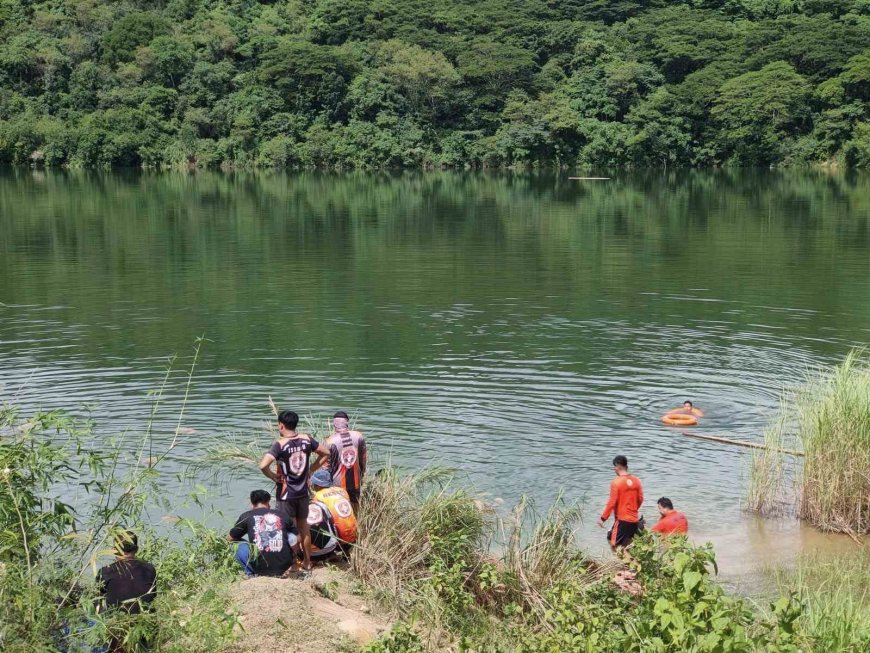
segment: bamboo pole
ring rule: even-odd
[[[681,431],[682,435],[695,438],[716,442],[751,448],[765,449],[796,456],[804,456],[804,452],[791,449],[770,448],[765,445],[742,440],[738,440],[716,436],[696,433],[685,431]]]

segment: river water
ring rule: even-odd
[[[870,176],[808,172],[737,171],[616,174],[610,181],[574,181],[561,174],[406,173],[402,174],[85,173],[6,170],[0,176],[0,398],[33,407],[87,410],[114,431],[142,429],[151,410],[145,393],[159,385],[169,356],[178,354],[177,368],[188,364],[196,337],[205,336],[184,419],[188,431],[173,456],[170,472],[183,468],[229,432],[247,438],[270,416],[266,398],[301,412],[355,412],[376,456],[413,468],[440,464],[462,469],[471,483],[508,505],[528,493],[544,508],[558,492],[589,506],[579,539],[595,549],[604,542],[593,520],[605,500],[613,455],[623,453],[646,486],[649,522],[656,497],[667,495],[687,513],[696,539],[714,541],[735,568],[777,547],[802,551],[809,535],[794,525],[763,523],[742,513],[748,450],[686,438],[658,423],[662,412],[690,398],[708,414],[696,431],[755,441],[778,410],[780,394],[817,365],[836,363],[851,347],[870,342]],[[181,373],[168,383],[156,438],[169,441],[184,387]],[[237,482],[216,502],[230,513],[242,508],[251,482]]]

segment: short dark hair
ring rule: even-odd
[[[349,419],[349,418],[348,414],[344,411],[338,411],[333,415],[333,419],[338,418]]]
[[[118,553],[127,554],[136,553],[138,550],[138,539],[136,535],[133,531],[125,530],[116,532],[115,537],[115,548]]]
[[[271,495],[266,491],[261,489],[257,489],[250,493],[250,502],[252,505],[265,504],[269,504],[271,499]]]
[[[673,503],[668,497],[662,497],[658,499],[657,503],[664,508],[672,510],[674,509]]]
[[[687,404],[688,404],[693,407],[693,402],[689,400],[687,400],[682,403]]]
[[[289,429],[295,429],[298,424],[299,420],[298,414],[293,411],[287,410],[281,412],[278,416],[278,421],[282,424]]]
[[[613,466],[619,466],[627,468],[628,466],[628,462],[627,458],[623,455],[617,455],[613,460]]]

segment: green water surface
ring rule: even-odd
[[[546,503],[562,488],[569,499],[586,499],[590,510],[580,538],[597,543],[601,536],[591,523],[604,501],[613,455],[623,453],[644,482],[650,501],[665,494],[688,513],[693,532],[712,537],[747,521],[741,510],[747,452],[686,438],[658,423],[661,412],[690,397],[708,413],[698,431],[756,441],[777,410],[781,390],[800,381],[811,366],[836,362],[852,347],[870,342],[870,176],[791,171],[612,173],[611,181],[575,182],[560,174],[408,173],[403,174],[89,173],[4,170],[0,177],[0,397],[34,407],[78,409],[84,403],[115,430],[142,428],[150,408],[144,394],[159,383],[168,357],[177,352],[186,364],[196,336],[206,335],[184,423],[196,431],[185,435],[170,472],[198,459],[221,433],[256,433],[269,414],[266,398],[299,411],[354,411],[375,452],[409,467],[446,465],[464,469],[474,484],[509,504],[525,492]],[[166,420],[158,422],[158,439],[169,439],[184,384],[177,376],[168,387]],[[231,513],[242,506],[251,483],[238,482],[220,500]]]

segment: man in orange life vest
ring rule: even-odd
[[[628,472],[628,462],[626,456],[618,455],[613,460],[614,471],[617,477],[611,482],[609,499],[597,523],[602,529],[612,512],[616,518],[612,531],[607,535],[613,549],[627,547],[639,530],[639,515],[638,511],[643,502],[643,492],[642,485],[639,479]]]
[[[668,497],[663,497],[658,500],[657,505],[661,518],[651,529],[652,532],[658,533],[663,535],[676,534],[688,534],[688,522],[684,513],[675,510],[672,502]]]
[[[332,484],[345,490],[349,497],[355,512],[358,508],[362,480],[366,470],[367,452],[365,440],[361,432],[349,429],[349,419],[347,413],[338,410],[333,417],[334,431],[326,443],[330,450],[328,468],[332,478]]]
[[[312,559],[326,558],[338,550],[346,552],[357,539],[357,522],[347,493],[343,488],[332,485],[332,479],[328,470],[320,469],[312,475],[310,484],[313,495],[309,508],[308,523],[312,536]]]

